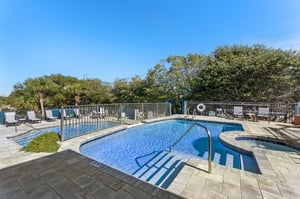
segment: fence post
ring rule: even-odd
[[[156,118],[158,118],[158,110],[159,112],[158,107],[158,103],[156,103]]]
[[[61,142],[65,141],[64,140],[64,110],[63,112],[64,108],[62,105],[61,107],[60,115],[61,119],[60,117],[61,121],[60,127],[61,137]]]
[[[96,129],[99,129],[99,117],[100,111],[98,103],[96,106],[96,112],[95,110],[97,121],[96,119],[97,123],[96,121],[97,126],[96,124]]]
[[[120,121],[121,126],[122,124],[122,104],[120,104],[119,113]]]

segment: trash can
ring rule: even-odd
[[[296,115],[294,117],[294,124],[296,125],[300,125],[300,114]]]

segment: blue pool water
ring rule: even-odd
[[[130,128],[108,136],[85,143],[80,148],[81,153],[98,161],[128,173],[132,174],[136,173],[139,169],[154,157],[163,151],[167,150],[169,146],[173,144],[187,129],[191,126],[192,122],[198,122],[206,126],[211,133],[212,139],[212,157],[215,163],[231,166],[235,168],[242,169],[258,173],[260,173],[255,160],[252,156],[239,153],[223,145],[219,140],[219,135],[221,132],[235,130],[243,130],[241,125],[237,124],[198,121],[182,120],[165,120],[167,121],[156,122]],[[207,136],[205,130],[197,126],[195,126],[172,150],[199,158],[207,159]]]
[[[260,138],[259,138],[240,137],[235,139],[242,141],[248,145],[253,147],[257,147],[272,150],[282,151],[291,152],[300,152],[300,149],[298,149],[287,146],[283,143],[276,141]]]
[[[111,122],[104,122],[96,124],[92,123],[76,124],[64,127],[64,139],[67,139],[81,135],[97,130],[99,130],[115,126],[117,125],[117,123]],[[33,130],[27,133],[13,138],[13,140],[22,146],[25,146],[32,140],[36,137],[43,134],[50,132],[54,132],[58,134],[60,134],[60,126],[55,126],[57,127],[53,127],[40,129]]]

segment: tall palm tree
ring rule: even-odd
[[[44,102],[46,95],[57,89],[57,85],[50,79],[46,77],[41,77],[39,78],[26,80],[25,84],[27,88],[27,90],[31,91],[35,94],[37,94],[40,106],[42,118],[44,118]]]

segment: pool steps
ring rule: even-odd
[[[232,155],[228,153],[226,155],[226,164],[224,165],[231,167],[233,167],[233,157],[234,159],[233,155]]]
[[[176,151],[168,152],[170,151],[161,151],[156,153],[156,155],[137,170],[131,175],[142,180],[161,187],[167,188],[172,181],[173,180],[190,157],[196,157],[194,156],[189,156]],[[226,166],[233,167],[234,156],[227,152],[226,157]],[[221,154],[216,151],[213,155],[213,163],[219,164],[221,158]],[[202,159],[207,160],[208,156],[208,152],[206,151],[201,158]]]
[[[213,162],[217,164],[220,162],[221,154],[216,152],[214,154]]]
[[[205,151],[205,152],[202,157],[202,159],[207,160],[208,158],[208,151]]]
[[[157,153],[154,157],[145,164],[143,166],[133,173],[133,176],[150,183],[164,188],[167,188],[177,174],[181,169],[186,161],[188,160],[185,156],[175,152],[162,151]]]

